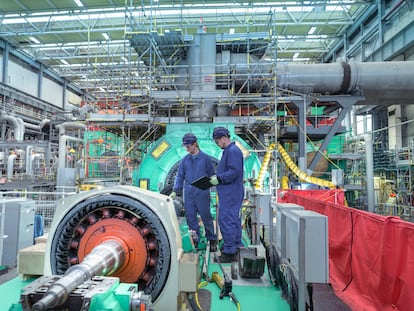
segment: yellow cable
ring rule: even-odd
[[[262,184],[264,179],[265,173],[267,170],[271,157],[271,155],[274,149],[276,144],[275,143],[271,143],[268,148],[264,156],[258,176],[257,180],[256,178],[255,189],[260,189],[262,188]]]
[[[279,144],[277,145],[279,153],[282,157],[285,163],[292,172],[302,180],[303,180],[310,183],[319,185],[324,187],[335,188],[336,188],[336,185],[329,181],[314,177],[311,176],[307,174],[298,168],[284,148]]]
[[[196,303],[198,307],[201,311],[203,311],[203,310],[199,302],[198,297],[198,289],[199,289],[208,285],[208,282],[206,281],[202,281],[204,282],[200,282],[197,287],[197,292],[196,290],[195,297]]]

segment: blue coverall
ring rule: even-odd
[[[223,150],[222,157],[217,168],[216,176],[220,182],[216,187],[218,194],[218,220],[221,232],[224,242],[223,252],[227,254],[236,254],[238,247],[242,246],[241,238],[242,232],[240,213],[239,215],[244,195],[243,172],[243,155],[240,149],[233,142]]]
[[[188,227],[196,233],[199,239],[200,231],[197,215],[197,211],[201,217],[205,230],[205,235],[208,240],[216,240],[216,236],[214,232],[214,228],[213,219],[210,212],[210,189],[202,190],[191,185],[192,182],[203,176],[211,177],[214,173],[214,169],[211,158],[206,154],[200,150],[197,155],[188,154],[181,160],[174,185],[173,190],[175,192],[179,192],[184,188],[184,205]]]

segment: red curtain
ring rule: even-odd
[[[343,205],[343,191],[335,189],[327,191],[319,190],[289,190],[279,193],[279,202],[295,203],[308,209],[328,216],[329,236],[329,256],[330,282],[337,296],[341,298],[353,310],[362,310],[369,311],[378,310],[409,311],[414,310],[414,224],[404,221],[397,217],[386,217],[347,207]]]

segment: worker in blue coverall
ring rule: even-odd
[[[218,221],[220,229],[224,242],[223,250],[218,258],[221,263],[229,263],[237,260],[237,249],[243,245],[241,239],[242,233],[240,211],[244,195],[243,170],[244,166],[243,161],[243,155],[240,149],[230,139],[230,135],[228,129],[224,127],[216,127],[213,132],[213,138],[218,146],[223,150],[222,156],[217,168],[216,174],[210,178],[210,183],[216,186],[218,197]]]
[[[200,234],[199,224],[197,214],[200,214],[205,230],[205,237],[209,242],[211,252],[217,251],[217,237],[214,231],[213,217],[210,212],[210,189],[202,190],[192,185],[192,182],[203,176],[211,177],[214,173],[214,169],[212,161],[208,155],[201,151],[197,142],[197,138],[193,133],[188,133],[183,136],[182,142],[188,153],[181,161],[179,167],[173,188],[173,192],[169,196],[173,198],[184,189],[184,205],[188,227],[193,233],[193,239],[195,246],[198,243]]]

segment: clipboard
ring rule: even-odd
[[[206,176],[202,176],[191,183],[191,185],[192,185],[200,189],[205,190],[213,186],[210,182],[210,177]]]

